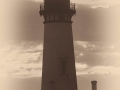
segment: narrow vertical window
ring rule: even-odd
[[[55,81],[50,81],[50,82],[51,89],[49,90],[55,90]]]
[[[53,13],[54,19],[55,21],[55,17],[56,13]]]
[[[62,61],[62,74],[65,75],[66,73],[66,61]]]
[[[62,77],[66,76],[64,77],[68,77],[68,58],[60,58],[60,76]]]
[[[59,21],[61,18],[61,16],[59,12]]]
[[[63,13],[61,15],[61,20],[64,20],[65,17]]]
[[[48,14],[49,16],[49,21],[51,17],[50,18],[50,13]]]

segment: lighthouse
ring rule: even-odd
[[[71,3],[70,4],[70,0],[44,0],[44,3],[40,5],[40,10],[39,13],[41,14],[39,15],[44,17],[44,35],[43,52],[43,56],[42,75],[41,90],[77,90],[77,86],[76,73],[75,65],[74,48],[73,43],[72,24],[72,16],[76,15],[75,4]]]

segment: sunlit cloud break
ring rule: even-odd
[[[78,4],[83,4],[89,6],[93,8],[101,7],[108,8],[108,7],[120,4],[120,1],[118,0],[71,0],[71,2]],[[43,2],[45,0],[30,0],[32,1],[39,2]]]
[[[7,43],[3,45],[0,45],[0,64],[0,69],[1,73],[0,74],[0,78],[8,78],[6,77],[15,78],[22,78],[37,77],[41,77],[42,71],[42,64],[43,46],[43,42],[37,43],[36,45],[36,42],[22,42],[18,45],[11,43]],[[76,41],[74,42],[75,48],[75,53],[76,63],[75,61],[76,67],[76,71],[77,75],[107,75],[105,74],[114,75],[120,75],[120,66],[119,68],[120,62],[120,50],[119,43],[114,44],[114,43],[105,44],[98,42],[92,42]],[[109,52],[109,53],[107,52],[108,50]],[[104,45],[104,50],[103,48]],[[118,51],[115,50],[117,49]]]

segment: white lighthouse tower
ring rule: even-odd
[[[44,18],[44,36],[43,55],[43,59],[42,78],[42,86],[41,90],[77,90],[76,72],[75,65],[74,51],[73,44],[72,26],[72,22],[71,19],[74,14],[75,16],[76,11],[75,8],[75,4],[70,4],[70,0],[44,0],[44,4],[41,4],[40,7],[40,16],[43,16]]]

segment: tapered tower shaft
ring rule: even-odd
[[[43,55],[43,59],[42,78],[42,89],[40,90],[77,90],[76,72],[75,65],[74,51],[73,44],[72,27],[72,23],[71,19],[74,14],[75,16],[76,11],[75,8],[75,4],[70,4],[70,0],[44,0],[44,4],[41,4],[40,9],[40,15],[44,17],[44,38]]]

